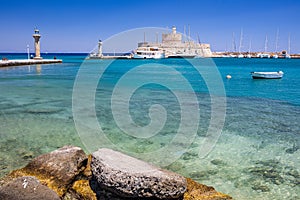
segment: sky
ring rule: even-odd
[[[40,31],[42,52],[90,52],[95,48],[99,39],[104,41],[116,34],[133,29],[147,27],[170,28],[175,25],[178,31],[184,33],[184,27],[190,27],[191,37],[197,40],[197,35],[199,35],[201,42],[210,44],[212,51],[232,51],[235,42],[237,51],[239,49],[241,30],[243,31],[241,51],[264,51],[267,36],[267,51],[275,51],[277,41],[278,50],[288,50],[290,40],[290,53],[300,53],[300,0],[175,0],[50,0],[0,0],[1,9],[0,14],[0,52],[26,52],[27,44],[33,52],[33,40],[32,35],[36,26]],[[249,47],[251,42],[251,50]]]

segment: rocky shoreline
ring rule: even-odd
[[[81,148],[72,146],[65,146],[50,153],[41,155],[31,161],[28,165],[21,169],[15,170],[0,180],[0,199],[3,200],[17,199],[22,200],[36,200],[40,199],[47,200],[82,200],[124,200],[128,199],[147,200],[199,200],[203,199],[210,200],[222,200],[233,199],[229,196],[218,192],[213,188],[196,182],[173,172],[162,169],[145,162],[110,149],[101,149],[87,156]]]

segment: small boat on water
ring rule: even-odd
[[[277,71],[279,72],[251,72],[252,78],[255,79],[278,79],[282,78],[284,73],[281,71]]]

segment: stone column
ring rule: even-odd
[[[100,39],[98,42],[98,57],[102,57],[103,56],[102,49],[102,42]]]
[[[40,39],[41,35],[39,34],[39,30],[37,29],[36,28],[33,35],[34,41],[35,51],[35,55],[34,59],[42,59],[42,57],[40,55]]]

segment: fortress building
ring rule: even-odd
[[[183,41],[182,35],[181,33],[177,33],[176,28],[174,25],[172,28],[172,32],[170,33],[163,33],[162,36],[162,42],[160,43],[152,43],[144,42],[138,43],[138,48],[153,47],[159,48],[163,50],[165,54],[165,57],[196,57],[194,56],[203,57],[211,57],[212,53],[210,48],[210,44],[207,44],[197,43],[189,39],[185,41]]]

